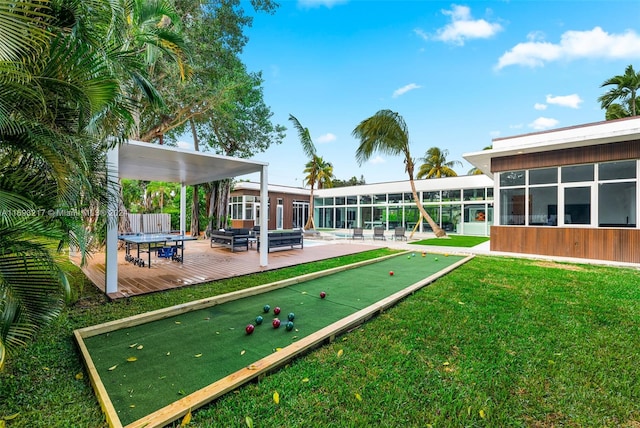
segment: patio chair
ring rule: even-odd
[[[407,240],[407,238],[405,235],[405,228],[403,227],[396,227],[394,230],[394,234],[393,236],[394,240]]]
[[[385,236],[384,235],[384,231],[385,229],[381,227],[374,227],[374,231],[373,238],[374,240],[378,239],[382,240],[386,240]]]
[[[363,228],[354,228],[353,231],[353,233],[351,237],[353,239],[360,239],[364,240]]]

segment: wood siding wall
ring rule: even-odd
[[[491,251],[507,252],[565,257],[582,258],[633,263],[640,263],[640,229],[627,229],[605,228],[594,229],[582,228],[492,226],[490,236]]]
[[[268,226],[269,230],[276,230],[276,222],[277,202],[279,198],[282,199],[283,211],[283,229],[293,229],[293,201],[309,202],[309,197],[302,195],[295,195],[284,193],[268,192],[269,203],[269,215]],[[231,192],[230,196],[241,196],[245,195],[260,197],[260,191],[247,190]],[[253,225],[253,220],[248,221],[232,220],[232,224],[243,224],[243,227],[249,227],[248,224]],[[303,218],[303,226],[307,219]]]
[[[491,162],[491,172],[513,171],[516,170],[581,164],[633,159],[640,159],[640,140],[634,140],[625,142],[551,151],[493,158]]]

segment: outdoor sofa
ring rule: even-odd
[[[293,249],[294,247],[299,246],[300,249],[303,249],[303,245],[304,239],[302,230],[295,230],[291,231],[273,231],[268,232],[268,251],[274,248],[289,247]],[[257,250],[259,251],[261,242],[258,234],[257,245]]]
[[[237,250],[243,249],[248,251],[249,247],[249,243],[250,233],[249,229],[239,228],[231,228],[229,229],[213,231],[211,234],[211,247],[218,246],[223,246],[229,248],[233,253]]]

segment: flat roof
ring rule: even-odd
[[[465,159],[488,176],[493,177],[490,169],[492,158],[573,148],[627,141],[640,138],[640,117],[627,118],[593,123],[509,137],[492,139],[493,149],[464,154]]]
[[[161,145],[130,140],[118,147],[119,159],[119,170],[118,174],[120,178],[155,181],[162,181],[192,185],[260,172],[269,163],[231,157]]]

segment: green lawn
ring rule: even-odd
[[[489,237],[473,236],[451,235],[447,235],[447,238],[433,238],[412,242],[409,243],[416,245],[442,246],[455,247],[464,247],[468,248],[473,247],[489,240]]]
[[[254,427],[367,426],[420,427],[429,426],[618,426],[637,427],[640,422],[640,367],[636,357],[640,339],[640,271],[628,269],[479,256],[354,331],[288,365],[257,383],[248,385],[195,412],[190,427],[247,426],[248,417]],[[0,417],[20,413],[7,427],[102,427],[104,422],[86,376],[78,381],[75,376],[83,371],[70,335],[73,328],[95,324],[119,317],[202,297],[198,286],[182,290],[107,304],[95,297],[65,312],[56,323],[42,332],[27,352],[11,361],[0,379]],[[223,293],[262,280],[257,274],[234,285],[203,286],[210,293]],[[279,404],[274,403],[273,394],[278,391]],[[262,282],[274,281],[273,273]]]

